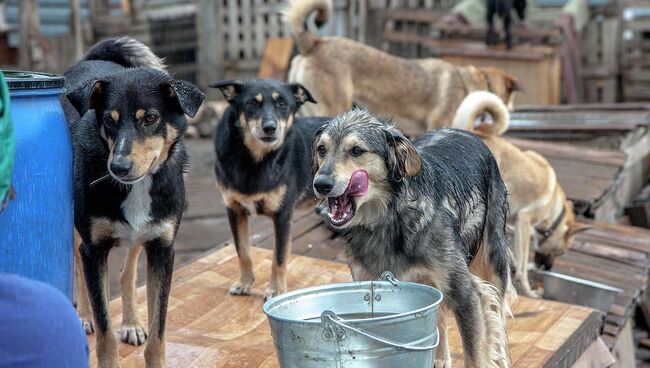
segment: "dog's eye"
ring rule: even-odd
[[[365,154],[365,150],[357,146],[354,146],[350,151],[351,154],[356,157],[361,156],[364,152]]]
[[[278,107],[279,107],[283,108],[287,106],[287,102],[284,100],[278,100],[277,103]]]
[[[324,145],[319,145],[317,148],[318,153],[321,158],[326,154],[326,149]]]
[[[254,99],[247,102],[247,107],[251,108],[255,108],[258,107],[259,103],[257,100]]]
[[[158,120],[158,115],[151,113],[147,113],[144,117],[144,121],[145,125],[150,125],[154,123]]]

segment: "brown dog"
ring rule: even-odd
[[[535,238],[534,247],[535,251],[551,259],[566,252],[570,246],[576,233],[587,229],[588,226],[575,222],[572,206],[558,182],[554,170],[542,156],[532,151],[523,151],[499,136],[507,130],[509,122],[509,112],[501,100],[493,94],[483,91],[478,91],[470,94],[463,100],[454,119],[453,127],[471,131],[481,137],[496,159],[502,177],[506,185],[511,218],[515,225],[515,232],[513,248],[515,267],[515,279],[520,281],[523,294],[530,297],[538,297],[537,293],[533,292],[528,281],[527,268],[531,235]],[[475,128],[474,121],[486,111],[493,117],[493,124],[482,124]]]
[[[315,21],[319,26],[327,21],[332,9],[331,0],[291,0],[284,12],[286,21],[297,42],[300,54],[292,60],[289,76],[290,82],[299,82],[308,88],[319,103],[304,109],[303,113],[316,116],[332,116],[351,109],[354,103],[364,106],[377,115],[393,116],[401,120],[411,121],[420,125],[422,132],[446,126],[451,122],[457,108],[465,96],[474,90],[488,90],[499,96],[510,106],[514,103],[514,92],[519,89],[515,78],[496,68],[459,67],[437,58],[416,59],[412,60],[393,56],[369,46],[342,37],[321,37],[309,31],[305,26],[307,18],[312,12],[317,11]]]

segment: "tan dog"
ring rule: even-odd
[[[318,104],[304,109],[303,113],[316,116],[332,116],[351,109],[354,103],[361,105],[378,115],[389,116],[418,123],[423,131],[447,126],[452,120],[457,108],[465,96],[474,90],[488,90],[499,96],[511,107],[514,102],[514,92],[519,89],[515,78],[496,68],[459,67],[437,58],[415,59],[411,60],[394,56],[371,47],[343,37],[321,37],[309,31],[305,26],[307,18],[312,12],[317,11],[315,20],[318,27],[328,20],[332,10],[331,0],[291,0],[284,12],[286,21],[298,45],[300,54],[293,59],[289,73],[289,81],[302,83],[311,91]]]
[[[551,259],[566,252],[570,246],[576,233],[587,229],[588,226],[575,222],[572,206],[558,182],[554,170],[542,156],[532,151],[523,151],[499,136],[508,129],[509,119],[509,112],[501,100],[493,94],[483,91],[471,93],[463,100],[454,118],[453,127],[472,131],[482,138],[496,159],[502,177],[505,183],[509,196],[510,218],[514,221],[515,231],[513,250],[515,265],[515,279],[520,281],[523,294],[530,297],[538,297],[537,293],[532,291],[528,279],[527,266],[528,262],[531,236],[535,239],[533,246],[534,250]],[[493,124],[482,124],[475,128],[473,122],[486,111],[493,117]]]

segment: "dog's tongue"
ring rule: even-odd
[[[358,170],[353,173],[350,180],[348,187],[343,195],[352,196],[362,196],[367,194],[368,190],[368,173],[364,170]]]
[[[335,198],[330,198],[330,217],[336,220],[341,220],[346,218],[351,215],[350,196],[361,196],[367,194],[368,190],[368,176],[366,170],[358,170],[352,174],[348,187],[344,193],[340,196]]]

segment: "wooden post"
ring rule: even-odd
[[[220,95],[219,91],[207,87],[208,84],[216,82],[220,80],[222,75],[223,57],[224,53],[220,35],[223,28],[222,9],[222,1],[208,0],[199,0],[197,6],[198,61],[198,79],[202,88],[206,93],[207,99],[215,99]]]
[[[74,41],[74,53],[75,51],[74,59],[78,61],[81,57],[83,52],[83,34],[81,26],[81,9],[80,0],[70,0],[71,12],[71,26],[72,34]]]
[[[32,32],[32,13],[38,9],[34,6],[35,0],[25,0],[19,2],[19,25],[20,41],[18,50],[19,54],[19,67],[23,70],[28,70],[32,69],[32,44],[31,40]]]

